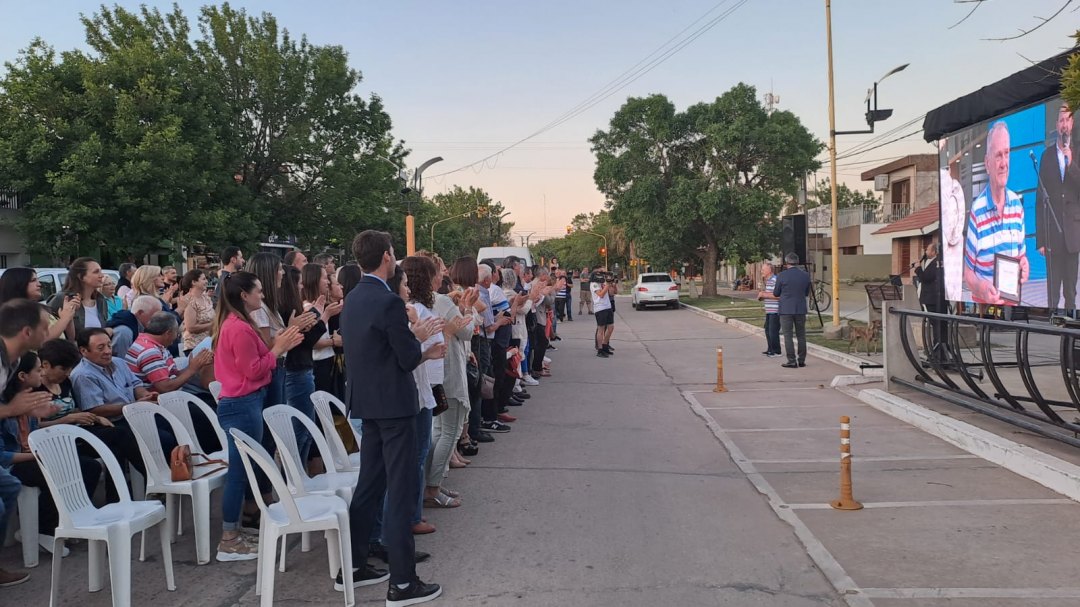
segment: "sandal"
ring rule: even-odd
[[[433,497],[425,497],[422,504],[426,507],[435,508],[456,508],[461,506],[460,500],[446,495],[440,492]]]
[[[460,498],[461,494],[454,490],[443,487],[439,488],[440,493],[447,496],[451,498]]]
[[[477,445],[473,445],[467,442],[459,442],[457,448],[458,453],[463,456],[473,456],[477,455],[479,450]]]

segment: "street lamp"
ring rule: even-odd
[[[836,131],[832,37],[831,18],[831,0],[825,0],[828,66],[828,104],[830,135],[829,151],[830,155],[831,193],[831,257],[832,261],[831,278],[833,309],[832,327],[823,334],[828,338],[838,337],[840,331],[839,258],[838,201],[836,135],[874,133],[874,122],[885,120],[893,114],[891,109],[877,109],[877,88],[879,83],[888,77],[905,69],[910,64],[904,64],[889,71],[868,90],[866,100],[868,130],[844,131]],[[871,97],[874,104],[871,108]]]
[[[608,266],[608,252],[609,252],[607,239],[606,236],[587,230],[578,228],[578,231],[595,236],[600,237],[603,241],[603,245],[601,251],[602,256],[604,260],[604,268],[610,271],[610,269]],[[568,225],[568,232],[570,228]]]
[[[463,218],[472,215],[475,211],[469,211],[464,213],[450,217],[435,221],[431,226],[430,231],[430,248],[431,252],[435,253],[434,238],[435,226],[441,223],[455,219]]]
[[[508,211],[494,218],[495,222],[491,224],[493,228],[497,228],[493,235],[493,246],[496,247],[501,246],[500,242],[501,238],[501,224],[503,219],[512,213]]]
[[[406,249],[407,255],[412,256],[415,252],[415,219],[411,212],[411,203],[407,209],[406,222]],[[443,160],[443,157],[435,157],[426,161],[417,168],[414,174],[414,184],[419,200],[422,201],[422,173],[429,167],[434,164]]]

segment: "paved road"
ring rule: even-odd
[[[761,356],[762,340],[685,311],[634,311],[624,302],[617,318],[614,359],[597,359],[591,352],[592,317],[563,325],[553,366],[555,375],[534,389],[512,432],[483,447],[469,469],[453,471],[448,485],[464,493],[464,507],[427,514],[440,531],[417,542],[435,557],[419,567],[419,574],[446,587],[440,605],[588,606],[653,605],[960,607],[1065,607],[1080,599],[1074,580],[1072,529],[1080,528],[1080,506],[1043,488],[974,457],[827,388],[830,378],[844,370],[812,358],[807,369],[787,370]],[[152,542],[147,563],[134,562],[135,605],[256,605],[254,562],[194,566],[194,544],[187,535],[175,544],[178,592],[168,594]],[[277,575],[277,605],[340,605],[327,574],[324,543],[317,538],[313,552],[301,554],[295,538],[290,544],[289,571]],[[869,506],[859,513],[836,513],[823,504],[836,496],[837,416],[852,415],[855,428],[856,496]],[[65,561],[63,603],[109,605],[109,593],[87,594],[85,546],[77,546]],[[43,605],[47,599],[49,557],[45,555],[30,584],[0,591],[0,604]],[[723,345],[728,393],[712,394],[716,346]],[[360,589],[359,605],[381,604],[384,588]],[[0,566],[13,566],[18,552],[9,548],[0,553]]]

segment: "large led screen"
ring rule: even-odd
[[[939,141],[940,165],[942,256],[947,299],[954,301],[1061,309],[1076,309],[1080,249],[1080,173],[1073,134],[1074,116],[1059,99],[1055,99],[953,133]]]

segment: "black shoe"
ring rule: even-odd
[[[479,443],[490,443],[495,441],[495,438],[488,432],[482,430],[473,438]]]
[[[799,363],[798,361],[798,367],[806,367],[806,366],[805,362],[800,361]]]
[[[363,568],[353,568],[353,587],[356,588],[377,584],[388,580],[390,576],[389,572],[385,569],[377,568],[366,564]],[[343,573],[340,570],[335,580],[334,586],[336,591],[344,591]]]
[[[430,601],[440,596],[442,590],[440,586],[436,584],[429,584],[422,582],[419,578],[415,578],[406,589],[400,589],[394,584],[390,584],[387,594],[386,603],[386,607],[405,607]]]
[[[609,355],[614,355],[614,351],[610,346],[606,345],[603,347],[603,351],[604,351]]]
[[[507,403],[511,406],[522,406],[524,405],[524,401],[513,397],[511,397]]]
[[[773,353],[770,351],[765,351],[761,353],[766,356],[771,356]]]
[[[603,358],[608,358],[610,355],[604,350],[597,350],[597,356]]]
[[[798,363],[797,363],[793,361],[789,361],[780,365],[784,368],[797,368],[799,367]]]
[[[527,400],[531,398],[531,394],[527,393],[525,390],[521,390],[521,391],[513,393],[513,398],[516,398],[520,400]]]
[[[471,444],[472,443],[467,444],[459,443],[457,447],[458,453],[463,456],[468,457],[474,456],[478,454],[479,450],[478,446]]]
[[[506,433],[511,431],[511,427],[508,425],[496,420],[492,421],[486,421],[482,422],[481,427],[488,432],[495,433]]]

